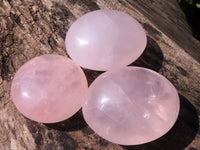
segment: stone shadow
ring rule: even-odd
[[[86,76],[88,83],[89,87],[90,85],[97,77],[103,73],[105,72],[103,71],[96,71],[87,69],[83,69],[84,72]]]
[[[181,95],[179,95],[180,99],[180,110],[178,118],[175,124],[171,130],[166,134],[160,138],[152,142],[140,145],[132,146],[122,146],[124,149],[129,150],[157,150],[155,149],[164,150],[182,150],[186,147],[192,142],[196,135],[199,129],[199,123],[198,116],[197,112],[195,108],[186,98]]]
[[[82,114],[82,110],[79,110],[77,113],[70,118],[60,122],[56,123],[48,123],[50,124],[46,123],[44,124],[48,129],[52,129],[62,131],[73,131],[80,130],[86,127],[87,126],[86,122],[85,122]]]
[[[162,63],[164,58],[163,59],[163,54],[161,49],[157,43],[151,38],[147,36],[147,45],[142,55],[135,61],[131,64],[128,66],[136,66],[143,67],[151,69],[155,71],[157,71],[162,67]]]

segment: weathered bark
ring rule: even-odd
[[[88,0],[84,1],[78,0],[37,0],[0,0],[0,150],[21,150],[25,149],[29,150],[42,149],[48,150],[61,149],[71,150],[78,149],[102,149],[109,150],[113,149],[118,150],[126,149],[137,150],[179,150],[183,149],[190,150],[200,149],[200,136],[199,127],[200,105],[200,47],[200,42],[194,39],[190,29],[185,20],[185,17],[175,0],[166,1],[160,0]],[[126,12],[138,20],[142,24],[146,31],[148,36],[148,45],[143,55],[135,62],[131,65],[143,66],[157,71],[169,79],[175,86],[180,94],[181,108],[178,120],[173,128],[166,135],[155,141],[144,145],[130,147],[113,144],[102,139],[91,130],[84,121],[82,116],[81,111],[69,120],[54,124],[43,124],[37,123],[23,117],[16,109],[11,101],[10,92],[11,81],[18,68],[31,58],[42,54],[55,53],[66,56],[67,54],[65,50],[64,42],[65,34],[69,27],[77,18],[86,13],[97,9],[116,9]],[[85,70],[89,83],[91,83],[101,72]]]

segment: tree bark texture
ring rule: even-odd
[[[193,38],[190,28],[187,23],[183,13],[175,0],[42,0],[0,0],[0,150],[99,150],[183,150],[200,150],[200,133],[199,129],[200,105],[200,42]],[[98,9],[116,9],[128,13],[139,21],[146,31],[148,38],[148,42],[147,47],[141,57],[131,65],[141,66],[155,70],[170,80],[178,90],[180,98],[180,113],[177,121],[173,128],[165,135],[157,140],[146,144],[135,146],[123,146],[111,143],[103,139],[93,132],[84,121],[81,111],[71,118],[62,122],[53,124],[43,124],[32,121],[22,116],[16,109],[11,100],[10,91],[11,82],[16,71],[26,62],[32,58],[40,55],[54,53],[67,56],[64,41],[66,33],[72,23],[78,18],[86,13]],[[84,69],[89,83],[89,84],[101,73]]]

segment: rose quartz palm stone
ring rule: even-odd
[[[68,31],[65,42],[67,51],[71,58],[82,67],[94,70],[105,71],[113,68],[125,66],[131,63],[137,59],[141,55],[144,50],[146,46],[147,40],[146,35],[141,25],[137,21],[127,14],[119,11],[113,10],[98,10],[86,14],[81,17],[76,21],[72,25]]]
[[[136,67],[127,67],[108,71],[101,75],[92,83],[87,92],[85,102],[82,109],[84,117],[89,126],[99,135],[111,142],[124,145],[134,145],[146,143],[154,140],[160,137],[170,130],[170,129],[174,124],[177,119],[179,111],[179,97],[175,88],[166,78],[159,74],[155,72],[148,69]]]
[[[15,75],[12,83],[11,90],[11,95],[14,103],[18,110],[25,116],[35,121],[46,123],[52,123],[61,121],[66,119],[70,117],[76,113],[81,107],[83,102],[83,97],[84,97],[88,87],[86,78],[83,72],[79,66],[69,59],[63,56],[53,54],[51,55],[43,55],[35,58],[29,61],[20,68]]]

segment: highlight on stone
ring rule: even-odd
[[[105,71],[110,69],[129,65],[137,59],[143,52],[146,46],[147,40],[145,32],[140,24],[133,18],[129,15],[123,12],[115,10],[97,10],[86,14],[81,17],[72,24],[67,33],[65,43],[67,52],[74,61],[81,66],[92,70]]]
[[[174,86],[163,76],[151,70],[138,67],[125,67],[123,68],[111,70],[100,75],[90,86],[86,95],[86,98],[82,108],[84,118],[90,127],[99,135],[105,139],[114,143],[125,145],[134,145],[143,144],[154,140],[162,136],[170,130],[176,121],[179,113],[180,102],[178,94]]]
[[[52,123],[61,121],[67,119],[73,115],[81,108],[85,94],[88,88],[87,81],[85,75],[79,66],[69,59],[63,56],[52,54],[44,55],[34,58],[23,65],[16,73],[12,83],[11,89],[11,93],[12,99],[14,103],[17,108],[22,114],[28,118],[38,122],[48,123]]]

